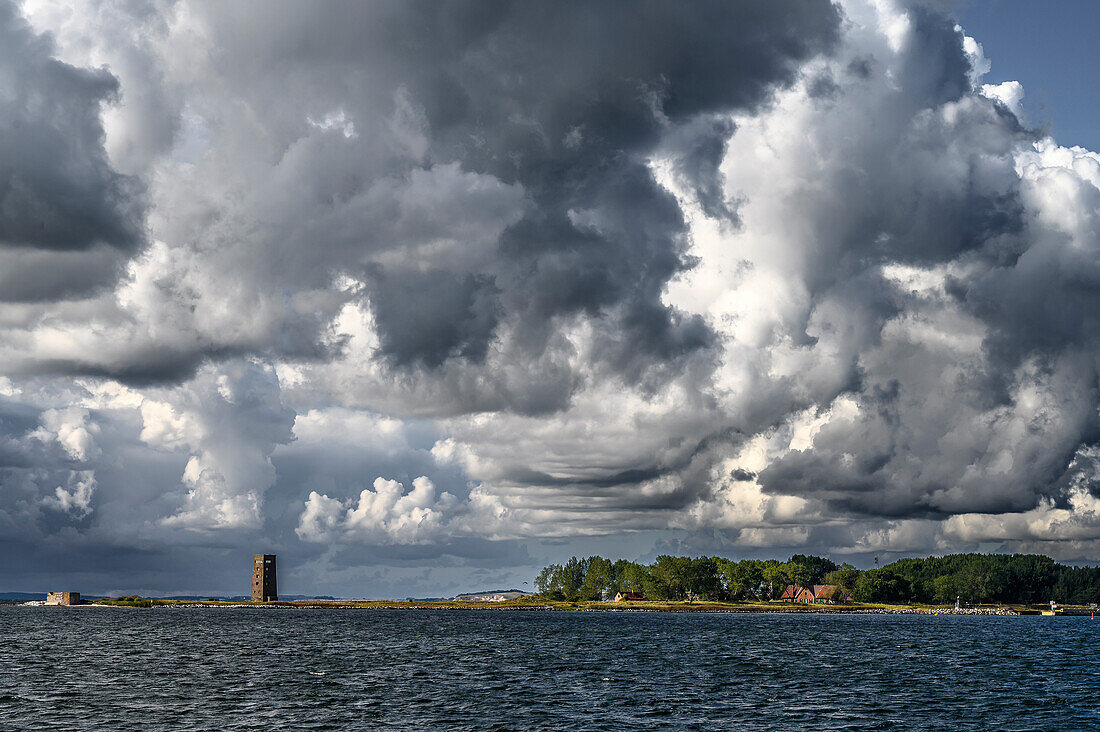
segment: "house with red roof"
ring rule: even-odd
[[[809,604],[844,602],[851,602],[853,598],[849,593],[835,585],[813,585],[811,589],[797,585],[788,585],[780,596],[780,600],[790,602],[797,602]]]
[[[834,585],[813,585],[814,602],[823,602],[828,603],[843,602],[845,603],[854,601],[852,595],[844,589]]]
[[[787,585],[780,597],[782,601],[806,603],[810,603],[814,602],[814,593],[808,589],[798,585]]]

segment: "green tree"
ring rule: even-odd
[[[753,560],[732,561],[724,558],[714,558],[715,566],[721,585],[721,591],[723,596],[728,599],[737,601],[752,598],[757,598],[762,580],[762,574],[760,568],[760,562]]]
[[[732,564],[725,576],[727,591],[732,599],[763,599],[764,595],[763,590],[765,584],[763,568],[763,563],[757,560],[745,560]]]
[[[762,594],[762,599],[778,599],[786,587],[794,583],[787,570],[787,566],[775,560],[768,560],[763,563],[762,570],[763,589]]]
[[[597,556],[593,556],[587,559],[586,573],[583,586],[580,593],[581,598],[587,600],[598,600],[603,599],[603,594],[608,591],[611,585],[613,566],[610,560]]]
[[[580,599],[580,594],[584,585],[587,568],[588,560],[581,560],[574,556],[563,565],[561,575],[561,589],[564,599],[571,602]]]
[[[963,594],[963,590],[959,586],[957,581],[955,575],[942,575],[932,579],[932,601],[939,604],[952,604]]]
[[[796,554],[786,563],[774,559],[733,561],[723,558],[691,558],[662,555],[650,567],[621,559],[613,563],[601,557],[571,558],[563,565],[551,564],[538,573],[534,584],[542,596],[572,600],[598,597],[601,592],[639,591],[654,599],[706,598],[765,599],[778,597],[789,584],[811,585],[823,581],[844,588],[863,601],[953,603],[957,594],[970,601],[1044,603],[1051,598],[1063,603],[1100,602],[1100,568],[1064,566],[1045,556],[970,553],[937,557],[900,559],[880,569],[861,572],[850,565],[832,566],[828,559]]]
[[[827,573],[824,578],[824,583],[837,586],[840,593],[854,596],[860,573],[852,564],[844,563],[838,568]]]
[[[562,588],[562,566],[557,564],[551,564],[541,570],[535,579],[535,585],[539,594],[550,599],[564,599],[564,594]]]
[[[691,560],[684,557],[676,557],[669,555],[660,555],[656,559],[651,569],[651,580],[654,586],[654,591],[663,595],[663,599],[683,599],[687,596],[689,589],[688,581],[690,576]]]
[[[782,568],[788,580],[788,584],[809,588],[813,583],[813,576],[809,567],[803,564],[792,561],[784,564]]]
[[[827,573],[837,570],[837,565],[829,559],[810,555],[805,555],[797,554],[792,556],[788,563],[793,564],[800,565],[804,568],[805,574],[800,574],[799,577],[805,577],[805,582],[803,586],[822,583]]]
[[[883,603],[904,602],[910,600],[909,584],[904,578],[888,566],[880,569],[864,571],[859,576],[855,593],[855,599],[864,602],[879,602]]]
[[[719,576],[716,558],[701,557],[689,560],[686,582],[687,595],[689,599],[714,600],[718,599],[722,592],[722,586]]]
[[[620,582],[622,591],[646,593],[649,596],[648,587],[651,581],[650,573],[648,567],[634,562],[627,562],[622,572]]]

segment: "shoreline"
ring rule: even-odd
[[[1026,606],[981,606],[956,610],[953,606],[922,606],[873,604],[811,605],[770,602],[733,603],[725,602],[619,602],[583,601],[574,603],[547,600],[463,601],[419,602],[348,600],[303,600],[270,602],[169,600],[144,598],[135,602],[93,600],[79,605],[56,607],[107,607],[149,609],[245,609],[249,608],[338,610],[345,609],[402,610],[461,610],[577,612],[710,613],[734,614],[873,615],[980,616],[1007,616],[1040,615],[1043,608]],[[1066,607],[1057,612],[1058,616],[1093,616],[1095,609],[1084,607]],[[37,601],[32,601],[15,606],[52,607]]]

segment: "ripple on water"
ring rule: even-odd
[[[615,729],[645,725],[676,729],[1015,729],[1100,728],[1100,674],[1091,661],[1100,628],[1087,618],[866,616],[821,616],[364,610],[326,611],[164,609],[94,612],[73,608],[0,607],[0,729],[50,728],[64,719],[89,719],[102,728],[251,730],[274,728]]]

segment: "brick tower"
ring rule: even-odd
[[[276,555],[258,554],[253,557],[253,576],[251,596],[252,601],[260,602],[277,601],[276,560]]]

